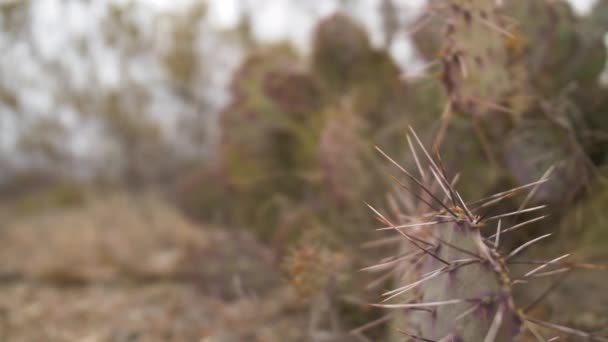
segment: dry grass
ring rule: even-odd
[[[154,195],[133,196],[119,194],[93,200],[81,208],[50,211],[37,215],[14,219],[0,228],[0,341],[296,341],[301,340],[306,320],[294,293],[281,285],[280,277],[271,261],[271,255],[248,234],[238,231],[229,231],[196,226],[181,216],[178,212]]]
[[[216,341],[220,342],[257,341],[302,341],[301,332],[305,330],[305,316],[295,313],[295,296],[289,291],[281,289],[275,292],[270,299],[243,298],[229,302],[204,295],[193,284],[153,283],[148,285],[126,286],[114,286],[58,287],[29,284],[21,284],[4,287],[0,296],[0,341],[84,341],[88,342],[115,341]]]
[[[3,273],[14,273],[27,278],[42,278],[55,281],[99,281],[125,276],[171,277],[184,272],[185,262],[197,250],[205,248],[210,242],[208,238],[192,225],[157,199],[150,196],[141,198],[131,198],[125,194],[96,200],[82,209],[57,211],[19,220],[2,230],[0,257],[3,261],[1,268]]]

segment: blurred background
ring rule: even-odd
[[[536,180],[552,165],[554,178],[538,192],[534,201],[550,204],[550,219],[513,238],[512,244],[544,231],[560,232],[556,240],[533,251],[540,256],[569,247],[586,260],[603,260],[608,254],[608,191],[604,185],[608,155],[608,70],[607,62],[608,0],[504,1],[506,39],[486,24],[467,36],[456,27],[449,37],[450,18],[441,1],[407,0],[173,0],[0,0],[0,321],[0,341],[390,341],[391,322],[387,319],[362,332],[351,330],[383,317],[383,312],[368,306],[392,282],[390,277],[362,274],[358,269],[399,249],[394,243],[375,248],[368,243],[387,236],[374,231],[378,224],[363,202],[393,209],[396,184],[385,174],[394,170],[373,148],[376,144],[402,164],[415,167],[405,134],[411,124],[426,143],[438,146],[451,173],[461,172],[458,189],[470,200]],[[564,313],[565,296],[586,288],[603,288],[606,275],[585,273],[552,295],[540,313],[582,328],[608,325],[608,296],[566,303],[574,308]],[[452,79],[446,53],[455,46],[470,53],[469,79]],[[517,203],[505,203],[503,209],[517,208]]]

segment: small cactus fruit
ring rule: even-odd
[[[321,249],[314,246],[304,246],[293,250],[286,264],[286,268],[289,274],[289,281],[300,297],[309,297],[318,293],[325,289],[330,281],[331,276],[328,270],[332,262],[332,257],[326,249]]]
[[[300,236],[298,243],[292,246],[284,262],[284,267],[286,274],[288,280],[301,299],[306,300],[317,297],[325,292],[330,291],[340,282],[344,281],[345,275],[344,270],[348,267],[349,259],[346,253],[340,250],[336,237],[321,226],[311,227]]]
[[[405,314],[406,318],[399,330],[414,341],[527,341],[530,337],[544,342],[559,334],[566,334],[589,341],[608,341],[608,338],[536,319],[530,316],[530,305],[520,310],[512,292],[512,286],[530,281],[540,274],[551,274],[555,267],[577,267],[572,263],[561,263],[568,255],[535,265],[523,275],[513,274],[510,266],[524,250],[550,236],[548,234],[535,238],[504,254],[500,251],[500,241],[512,231],[538,219],[534,219],[508,226],[501,224],[523,213],[530,213],[544,208],[544,206],[531,207],[504,214],[488,214],[491,206],[524,190],[535,193],[540,185],[547,180],[546,176],[535,182],[470,203],[465,203],[447,176],[440,158],[432,158],[414,131],[410,129],[413,137],[424,154],[426,163],[412,150],[422,179],[419,179],[380,150],[382,154],[404,174],[408,182],[397,181],[419,200],[435,210],[414,217],[401,215],[399,221],[369,206],[384,226],[378,230],[396,231],[408,247],[405,258],[401,256],[395,259],[407,265],[409,277],[398,276],[398,287],[383,294],[384,300],[375,306],[396,309]],[[435,192],[429,184],[429,177],[442,193]],[[542,337],[549,332],[554,335]],[[400,302],[403,297],[408,302]]]

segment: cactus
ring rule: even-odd
[[[401,229],[428,252],[423,252],[408,241],[398,246],[399,253],[416,256],[406,260],[390,260],[392,274],[374,283],[380,286],[393,279],[399,287],[413,283],[418,285],[390,300],[438,304],[433,308],[409,307],[405,318],[392,324],[413,335],[439,341],[445,336],[458,337],[465,341],[516,340],[542,325],[516,305],[521,298],[510,287],[520,279],[489,238],[497,220],[471,215],[460,198],[481,198],[507,183],[518,186],[532,182],[553,164],[558,181],[543,185],[529,205],[547,202],[571,209],[564,200],[576,200],[587,180],[593,181],[593,165],[607,160],[606,139],[589,128],[608,127],[605,114],[606,95],[593,82],[604,61],[604,50],[595,48],[596,37],[590,40],[582,22],[559,3],[511,1],[453,0],[430,2],[433,18],[446,25],[425,25],[414,37],[425,59],[437,59],[441,78],[436,82],[402,82],[399,69],[386,52],[373,49],[363,28],[346,15],[337,14],[324,19],[316,29],[309,61],[299,58],[285,46],[258,52],[247,59],[232,83],[233,100],[222,114],[221,166],[216,173],[200,173],[196,208],[225,207],[223,215],[273,241],[279,256],[286,253],[291,264],[290,280],[303,292],[325,293],[331,285],[327,273],[337,273],[325,263],[334,252],[347,250],[360,263],[361,254],[345,248],[365,239],[366,214],[353,208],[360,197],[375,202],[384,192],[387,184],[369,155],[371,142],[387,147],[391,155],[403,156],[402,132],[409,123],[428,133],[437,127],[436,113],[444,109],[443,144],[438,144],[446,154],[443,165],[477,177],[461,177],[458,196],[446,180],[438,161],[434,161],[438,180],[427,170],[424,187],[437,198],[446,196],[451,204],[442,206],[426,192],[415,192],[420,205],[412,218],[392,214],[391,222],[398,225],[439,221],[435,224]],[[323,230],[345,243],[339,247],[314,244],[328,237],[306,238],[304,232]],[[519,207],[509,194],[498,204],[501,211]],[[501,241],[500,249],[511,248],[529,236]],[[584,49],[590,54],[583,54],[584,67],[575,55]],[[452,246],[472,252],[477,259],[462,263],[472,256]],[[535,224],[545,233],[554,226]],[[422,241],[439,247],[430,251]],[[448,194],[437,195],[443,186]],[[584,140],[594,135],[598,142]],[[306,241],[291,249],[295,241]],[[548,32],[546,28],[555,26],[558,30]]]
[[[355,111],[357,115],[364,121],[366,132],[374,134],[387,126],[392,126],[402,115],[402,108],[409,102],[402,95],[408,91],[405,83],[401,80],[399,67],[386,51],[378,50],[373,48],[364,29],[352,19],[345,15],[338,13],[327,18],[320,22],[315,32],[314,49],[311,58],[311,72],[318,80],[327,101],[331,104],[347,102]]]
[[[538,109],[550,105],[551,109],[544,120],[549,122],[554,120],[554,107],[570,101],[570,111],[581,112],[591,127],[601,127],[605,93],[600,88],[597,81],[606,59],[606,52],[602,42],[604,30],[598,29],[603,20],[596,15],[584,20],[576,17],[567,3],[540,1],[473,1],[451,0],[445,3],[431,2],[416,28],[414,40],[423,56],[430,61],[441,64],[440,81],[449,98],[442,119],[445,125],[436,139],[441,142],[452,113],[471,118],[476,126],[476,132],[489,159],[498,163],[503,148],[510,148],[502,145],[503,137],[518,127],[521,122],[530,115],[546,110]],[[598,134],[580,126],[573,132],[578,136],[584,136],[588,140]],[[598,151],[606,144],[598,147],[599,141],[582,141],[585,149]],[[598,3],[598,14],[603,3]]]
[[[606,148],[608,140],[604,139],[606,92],[598,86],[599,73],[605,63],[606,52],[602,44],[603,30],[598,29],[603,23],[600,13],[606,2],[599,2],[596,13],[585,19],[575,16],[567,3],[561,2],[533,1],[471,1],[452,0],[445,2],[431,2],[416,28],[414,39],[425,58],[441,66],[439,81],[447,95],[441,118],[443,122],[433,146],[447,145],[446,156],[454,156],[453,148],[471,142],[451,136],[455,127],[465,120],[469,122],[492,170],[499,170],[493,183],[461,187],[464,195],[477,195],[471,188],[483,193],[503,182],[516,186],[525,184],[540,176],[549,166],[554,165],[557,181],[545,186],[535,200],[569,207],[597,175],[595,167],[607,160]],[[457,170],[470,171],[489,168],[475,151],[465,162],[461,157],[473,153],[470,149],[458,154]],[[489,172],[478,172],[485,177]],[[567,211],[560,208],[559,215]]]
[[[530,103],[528,82],[525,67],[519,62],[524,39],[508,29],[508,23],[503,17],[501,7],[497,2],[481,0],[469,1],[451,0],[444,15],[448,18],[440,56],[442,67],[442,82],[451,100],[452,107],[458,112],[479,117],[498,108],[502,108],[516,120],[524,113]]]
[[[361,232],[350,229],[353,225],[370,219],[357,210],[349,210],[359,198],[373,195],[387,183],[366,174],[372,165],[372,140],[387,145],[401,133],[395,122],[402,114],[402,109],[407,101],[403,95],[404,86],[397,66],[388,53],[373,49],[364,30],[349,17],[339,14],[323,19],[315,32],[313,52],[309,62],[299,58],[291,48],[281,45],[254,51],[237,71],[231,84],[232,102],[222,111],[220,123],[222,135],[218,145],[218,165],[215,170],[201,170],[182,186],[188,198],[183,205],[200,218],[219,217],[227,218],[233,225],[250,227],[266,239],[290,243],[311,226],[307,216],[314,215],[320,224],[337,228],[345,239],[358,237]]]
[[[512,177],[520,184],[531,182],[541,176],[549,167],[554,166],[556,177],[560,181],[550,182],[537,193],[535,200],[553,204],[564,204],[571,203],[572,199],[592,180],[592,171],[593,165],[586,154],[578,139],[574,135],[576,131],[566,119],[554,122],[549,122],[545,120],[529,118],[523,121],[521,125],[512,131],[505,139],[505,163]]]
[[[401,327],[402,332],[414,340],[429,341],[520,341],[530,334],[541,340],[543,330],[552,330],[585,338],[590,341],[608,341],[608,338],[536,319],[525,309],[520,308],[512,291],[513,286],[542,270],[549,271],[561,265],[560,261],[568,256],[563,256],[535,266],[522,276],[514,276],[511,265],[524,250],[550,236],[546,234],[528,241],[506,254],[501,251],[500,238],[534,220],[516,224],[510,227],[502,227],[502,220],[544,208],[540,206],[490,216],[487,211],[490,206],[525,189],[535,192],[548,179],[544,176],[538,181],[472,203],[466,204],[447,176],[440,158],[432,158],[414,131],[410,130],[428,162],[423,164],[412,148],[421,176],[430,177],[444,193],[439,194],[380,150],[382,154],[404,174],[410,183],[397,182],[402,186],[412,190],[416,185],[420,192],[411,192],[419,201],[434,210],[410,221],[396,221],[370,206],[376,216],[385,226],[378,229],[394,231],[400,235],[409,248],[406,264],[416,279],[384,293],[384,301],[376,306],[403,310],[407,318],[407,327]],[[408,296],[408,302],[394,302],[404,295]],[[568,267],[575,268],[575,264],[567,263]]]
[[[560,226],[565,236],[570,237],[562,241],[564,248],[571,249],[575,249],[587,259],[596,260],[605,260],[608,256],[608,252],[605,247],[608,243],[608,230],[606,225],[608,220],[608,213],[605,211],[608,206],[608,188],[604,177],[604,183],[600,182],[593,184],[594,191],[585,200],[578,204],[568,212],[562,220]]]
[[[556,277],[540,278],[521,287],[515,292],[519,301],[523,303],[532,301],[550,287],[555,287],[537,310],[545,320],[550,320],[581,329],[599,331],[608,324],[608,296],[604,290],[606,282],[606,265],[581,265],[594,270],[574,270]],[[590,195],[582,201],[570,207],[558,224],[559,234],[552,242],[538,245],[521,257],[530,260],[542,260],[550,256],[559,255],[569,252],[575,257],[590,262],[602,263],[606,261],[608,257],[606,246],[608,242],[608,231],[605,226],[608,216],[605,209],[608,202],[608,192],[605,184],[595,181]],[[554,281],[559,279],[559,286],[553,286]],[[522,264],[518,267],[527,267],[530,265]]]
[[[519,341],[531,338],[543,341],[556,334],[567,334],[566,340],[607,341],[607,337],[540,320],[538,316],[583,328],[597,328],[572,319],[572,313],[560,306],[561,315],[532,312],[547,295],[543,289],[537,299],[539,285],[521,286],[537,275],[570,274],[573,268],[586,268],[591,265],[563,261],[564,256],[544,263],[548,249],[537,247],[550,233],[534,238],[519,235],[498,245],[493,224],[498,224],[497,231],[512,237],[513,231],[522,226],[542,228],[545,233],[554,226],[538,227],[539,218],[521,222],[516,219],[528,215],[524,205],[540,202],[561,205],[558,218],[568,211],[585,186],[591,184],[597,173],[594,165],[605,161],[605,143],[600,139],[605,100],[595,81],[605,59],[605,52],[597,36],[562,3],[540,2],[454,1],[432,3],[420,23],[427,22],[413,37],[426,59],[438,59],[441,69],[441,82],[447,97],[440,130],[433,147],[446,146],[449,156],[455,157],[454,148],[470,141],[453,132],[462,116],[470,120],[479,141],[492,165],[502,164],[504,169],[494,181],[508,180],[516,184],[518,191],[489,197],[489,202],[479,202],[469,210],[445,174],[443,163],[430,157],[424,149],[429,169],[423,168],[413,151],[422,179],[418,180],[398,164],[412,184],[404,184],[422,205],[407,214],[386,215],[372,208],[387,230],[398,231],[404,243],[399,249],[399,256],[371,267],[384,269],[388,263],[397,288],[387,292],[379,306],[396,308],[407,313],[392,321],[392,326],[415,341]],[[512,226],[500,227],[500,215],[489,216],[483,207],[500,198],[501,207],[516,193],[532,187],[535,197],[527,196],[522,207],[511,212]],[[448,165],[486,176],[489,167],[469,156],[470,149],[457,154],[457,160]],[[516,257],[533,245],[544,253],[531,253],[537,257],[532,270],[523,270]],[[488,183],[466,180],[463,194],[480,195],[488,190]],[[554,282],[567,284],[568,289],[557,291],[554,283],[547,288],[562,296],[556,301],[564,304],[563,293],[581,290],[559,276]],[[597,256],[600,242],[583,246],[582,256]],[[597,285],[606,281],[602,275],[593,274],[576,277]],[[579,236],[601,237],[603,231],[588,226]],[[557,181],[545,184],[546,169],[551,169]],[[509,253],[502,252],[521,239],[527,239]],[[430,23],[437,20],[445,23],[443,32]],[[533,180],[540,176],[544,184],[541,189]],[[477,182],[479,191],[468,190]],[[599,215],[586,215],[587,219],[594,220]],[[542,304],[544,310],[558,306]],[[435,189],[444,190],[445,194],[438,195]]]
[[[561,92],[567,86],[573,82],[588,88],[596,88],[598,74],[604,65],[605,53],[602,44],[603,31],[596,28],[601,19],[578,20],[572,12],[568,4],[561,2],[531,1],[474,1],[450,0],[445,4],[431,3],[415,29],[414,39],[421,54],[430,61],[435,60],[441,64],[441,82],[452,101],[452,107],[456,112],[481,116],[494,112],[505,113],[516,119],[520,117],[536,104],[539,96],[550,97]]]

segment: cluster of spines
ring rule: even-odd
[[[524,243],[504,256],[499,250],[500,239],[504,234],[541,220],[545,215],[503,228],[502,219],[543,209],[545,206],[524,207],[541,185],[547,181],[552,169],[548,170],[538,181],[496,194],[467,205],[454,187],[454,179],[450,182],[437,152],[435,159],[430,155],[415,132],[410,128],[412,135],[425,156],[432,179],[428,179],[409,137],[410,145],[421,179],[419,179],[379,149],[380,153],[409,179],[408,184],[395,180],[426,207],[431,208],[431,212],[419,215],[415,222],[397,223],[370,205],[369,207],[384,226],[378,230],[394,230],[409,247],[407,252],[366,268],[367,271],[387,270],[397,276],[397,270],[407,268],[407,273],[415,275],[415,279],[402,286],[384,293],[384,301],[374,306],[407,311],[406,327],[402,327],[401,332],[415,341],[518,341],[528,334],[540,341],[555,341],[560,337],[544,338],[539,328],[585,339],[589,341],[608,341],[608,337],[582,331],[537,319],[530,316],[528,312],[546,296],[547,292],[541,294],[538,299],[523,308],[516,307],[511,289],[514,285],[526,283],[529,279],[567,273],[574,268],[597,268],[602,266],[575,263],[565,261],[571,254],[566,254],[548,261],[530,262],[534,267],[517,280],[512,276],[508,265],[522,262],[513,259],[530,246],[548,238],[552,234],[545,234]],[[491,206],[526,189],[530,190],[519,210],[498,215],[478,214]],[[496,233],[481,235],[491,222],[497,222]],[[390,303],[406,294],[410,294],[406,303]],[[432,181],[444,192],[440,196],[433,190]],[[548,291],[554,290],[555,286],[551,286]]]

